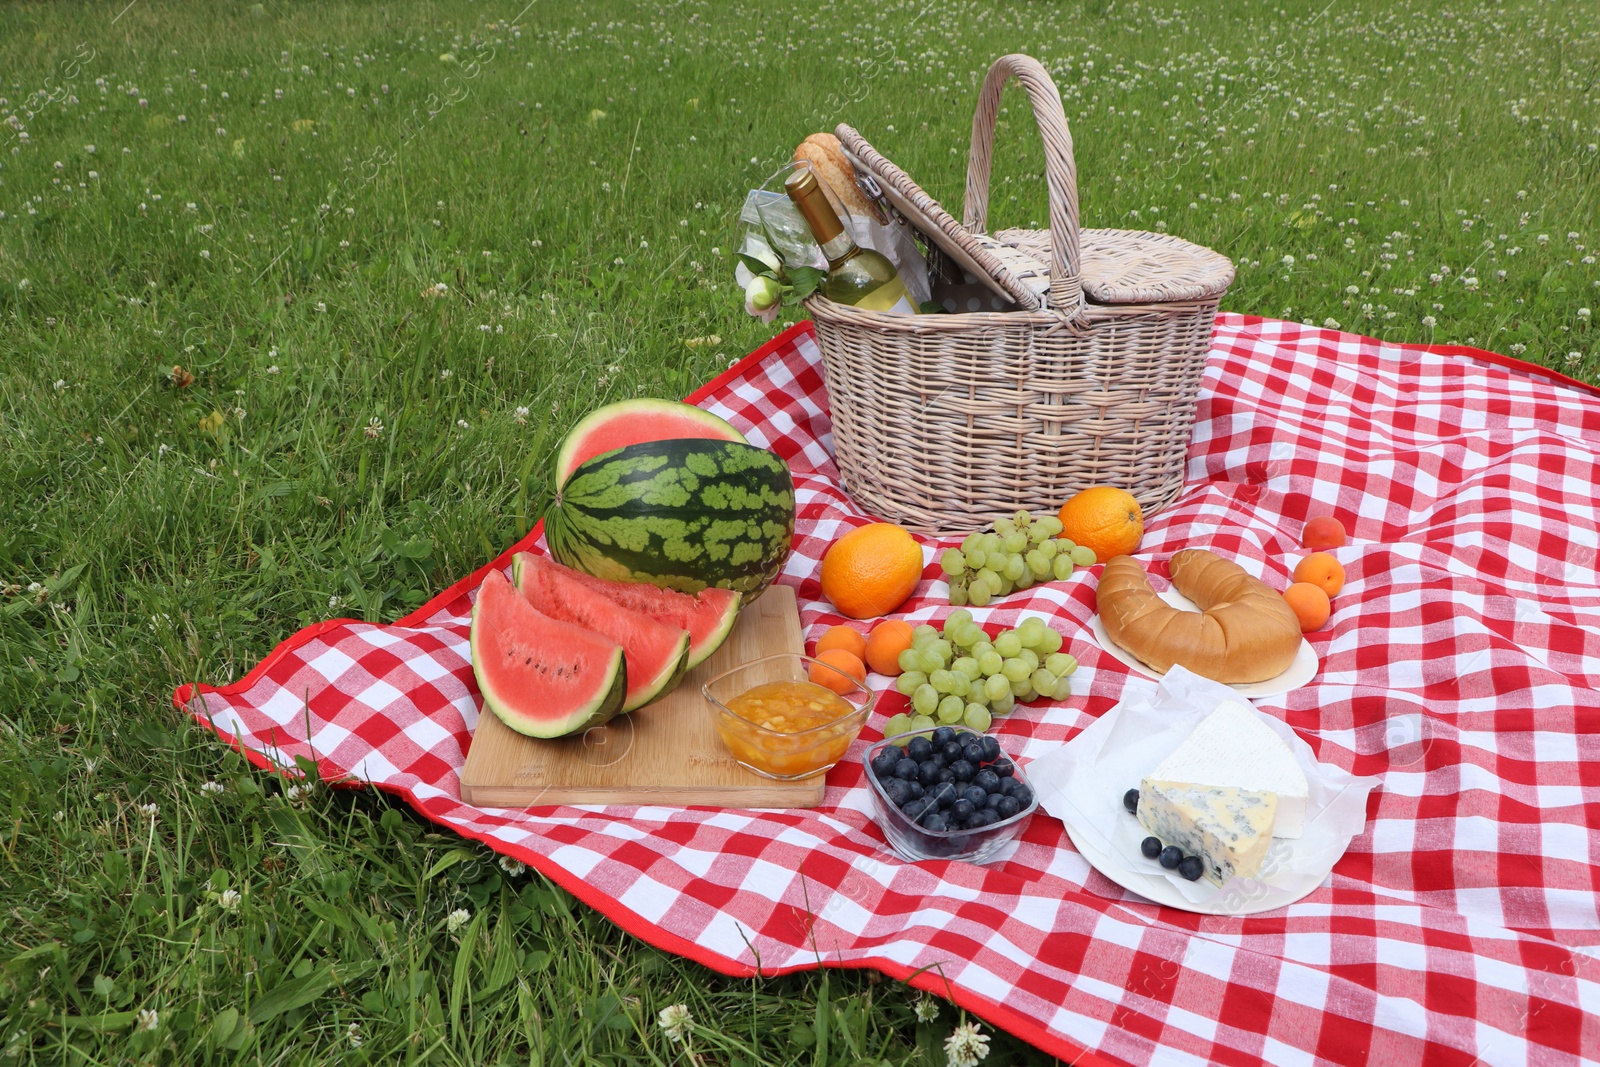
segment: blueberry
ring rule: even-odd
[[[1203,863],[1198,856],[1187,856],[1181,860],[1177,869],[1181,876],[1190,881],[1197,881],[1203,873]]]
[[[983,749],[983,760],[988,761],[998,760],[1001,756],[1001,749],[997,738],[992,735],[986,735],[978,740]]]
[[[880,751],[872,760],[869,765],[874,777],[881,782],[894,776],[894,769],[900,757],[898,752],[891,747]]]
[[[905,785],[908,796],[914,799],[921,799],[925,794],[926,790],[922,784],[914,780],[905,780]]]
[[[961,796],[971,802],[975,809],[984,806],[989,794],[978,785],[968,785],[961,791]]]
[[[911,780],[916,777],[918,770],[917,762],[909,758],[902,758],[896,761],[892,774],[897,778]]]
[[[994,809],[1002,819],[1008,819],[1018,814],[1021,810],[1021,806],[1014,797],[1007,796],[1001,798]]]
[[[1157,837],[1149,836],[1144,839],[1141,843],[1141,851],[1144,856],[1149,859],[1154,859],[1158,857],[1162,851],[1163,847],[1161,842]]]
[[[987,794],[983,807],[988,810],[996,810],[1002,801],[1007,799],[1005,795],[997,792]]]
[[[1171,870],[1177,868],[1183,859],[1183,852],[1176,846],[1168,845],[1159,853],[1158,861],[1162,867]]]
[[[951,828],[945,815],[937,812],[925,817],[920,824],[924,829],[930,832],[946,832]]]
[[[1130,814],[1136,814],[1140,794],[1138,788],[1129,788],[1123,796],[1123,805]]]
[[[994,792],[1000,788],[1001,779],[993,770],[985,768],[978,771],[972,779],[974,785],[983,790],[986,794]]]
[[[1020,808],[1026,808],[1034,801],[1034,794],[1030,787],[1024,784],[1019,783],[1009,792],[1009,797],[1017,802]]]
[[[955,786],[945,783],[940,783],[927,790],[926,796],[929,801],[941,808],[947,807],[955,801],[957,794]]]
[[[968,828],[982,828],[993,824],[999,821],[999,816],[991,809],[980,809],[970,816],[968,822]]]
[[[973,814],[977,809],[976,805],[968,798],[964,796],[953,802],[949,810],[952,818],[963,821]]]
[[[964,747],[955,741],[949,741],[938,749],[947,764],[952,764],[964,758]]]
[[[975,767],[981,765],[984,761],[983,747],[979,742],[973,741],[966,744],[962,751],[962,758],[973,764]]]
[[[965,730],[955,730],[953,739],[964,746],[977,738],[977,735]]]
[[[920,763],[929,759],[934,748],[928,737],[919,735],[911,740],[907,746],[907,753],[910,758]]]
[[[937,748],[942,747],[954,739],[955,731],[951,726],[941,726],[934,729],[931,735],[931,744]]]
[[[917,768],[916,779],[925,786],[931,786],[937,781],[940,773],[943,769],[937,763],[930,759],[926,759],[919,763]]]
[[[1007,758],[1002,757],[994,760],[990,767],[999,777],[1007,777],[1012,775],[1014,770],[1014,764]]]
[[[906,781],[896,778],[889,778],[883,785],[883,791],[886,798],[897,807],[903,807],[911,798]]]
[[[907,818],[914,822],[918,820],[930,806],[929,802],[925,799],[915,799],[903,806],[902,811]]]
[[[964,782],[971,781],[976,773],[976,769],[973,764],[964,759],[959,759],[950,765],[949,769],[957,781]]]

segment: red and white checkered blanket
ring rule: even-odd
[[[1477,350],[1405,347],[1279,321],[1220,316],[1195,423],[1185,495],[1150,523],[1141,554],[1148,561],[1195,544],[1258,560],[1282,586],[1300,555],[1296,540],[1307,513],[1335,512],[1353,536],[1337,553],[1348,574],[1329,625],[1311,636],[1323,668],[1311,685],[1259,705],[1295,726],[1324,762],[1384,780],[1369,802],[1369,822],[1322,888],[1289,909],[1248,917],[1202,916],[1144,903],[1095,872],[1041,810],[1011,860],[991,867],[898,861],[873,823],[858,761],[834,768],[822,808],[784,812],[659,808],[484,810],[461,802],[457,778],[480,712],[466,645],[471,601],[485,567],[395,626],[332,620],[294,635],[235,685],[179,689],[174,699],[264,767],[313,757],[325,778],[359,779],[404,796],[424,817],[536,867],[640,938],[729,974],[770,974],[819,965],[870,966],[952,998],[993,1024],[1077,1063],[1563,1064],[1600,1060],[1600,775],[1600,405],[1591,389],[1547,371]],[[867,519],[844,494],[832,459],[826,390],[810,325],[802,322],[693,396],[790,461],[800,501],[795,550],[780,580],[797,588],[808,636],[839,620],[819,595],[819,559],[832,538]],[[1131,674],[1087,637],[1097,568],[974,613],[1010,625],[1026,611],[1051,615],[1082,662],[1069,701],[1020,708],[996,727],[1027,760],[1060,745],[1117,702]],[[904,610],[916,621],[948,612],[929,544],[927,580]],[[891,689],[852,755],[905,703]]]

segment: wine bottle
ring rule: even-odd
[[[867,310],[904,314],[917,314],[903,280],[891,262],[879,252],[858,246],[827,199],[814,173],[808,168],[800,168],[785,181],[785,189],[806,221],[830,266],[819,290],[827,299]]]

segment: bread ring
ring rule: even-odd
[[[1168,563],[1173,587],[1198,606],[1199,612],[1181,611],[1165,603],[1152,589],[1143,565],[1130,556],[1117,556],[1106,563],[1097,588],[1097,609],[1107,634],[1115,643],[1161,674],[1175,664],[1225,684],[1264,681],[1283,673],[1296,658],[1302,639],[1298,617],[1278,593],[1234,563],[1202,548],[1177,552]]]

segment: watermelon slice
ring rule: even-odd
[[[568,577],[564,569],[530,553],[517,553],[513,558],[513,582],[534,607],[553,618],[573,623],[621,643],[627,666],[627,692],[621,711],[634,711],[670,691],[685,673],[690,641],[689,630],[626,609],[604,595]]]
[[[628,686],[624,652],[619,643],[569,622],[560,621],[538,611],[498,570],[489,572],[481,586],[472,613],[470,644],[472,666],[486,706],[514,731],[534,737],[551,738],[572,734],[603,723],[622,710]]]
[[[565,567],[550,558],[541,558],[540,566],[559,569],[566,577],[600,593],[626,609],[689,631],[690,643],[686,669],[693,669],[709,657],[725,640],[736,622],[741,604],[741,595],[733,590],[711,587],[694,594],[658,587],[650,583],[613,581]]]
[[[621,401],[599,408],[579,421],[568,434],[556,458],[555,485],[560,488],[578,467],[593,457],[634,444],[675,439],[708,439],[747,443],[745,437],[729,423],[714,414],[689,404],[654,398],[640,398]]]

